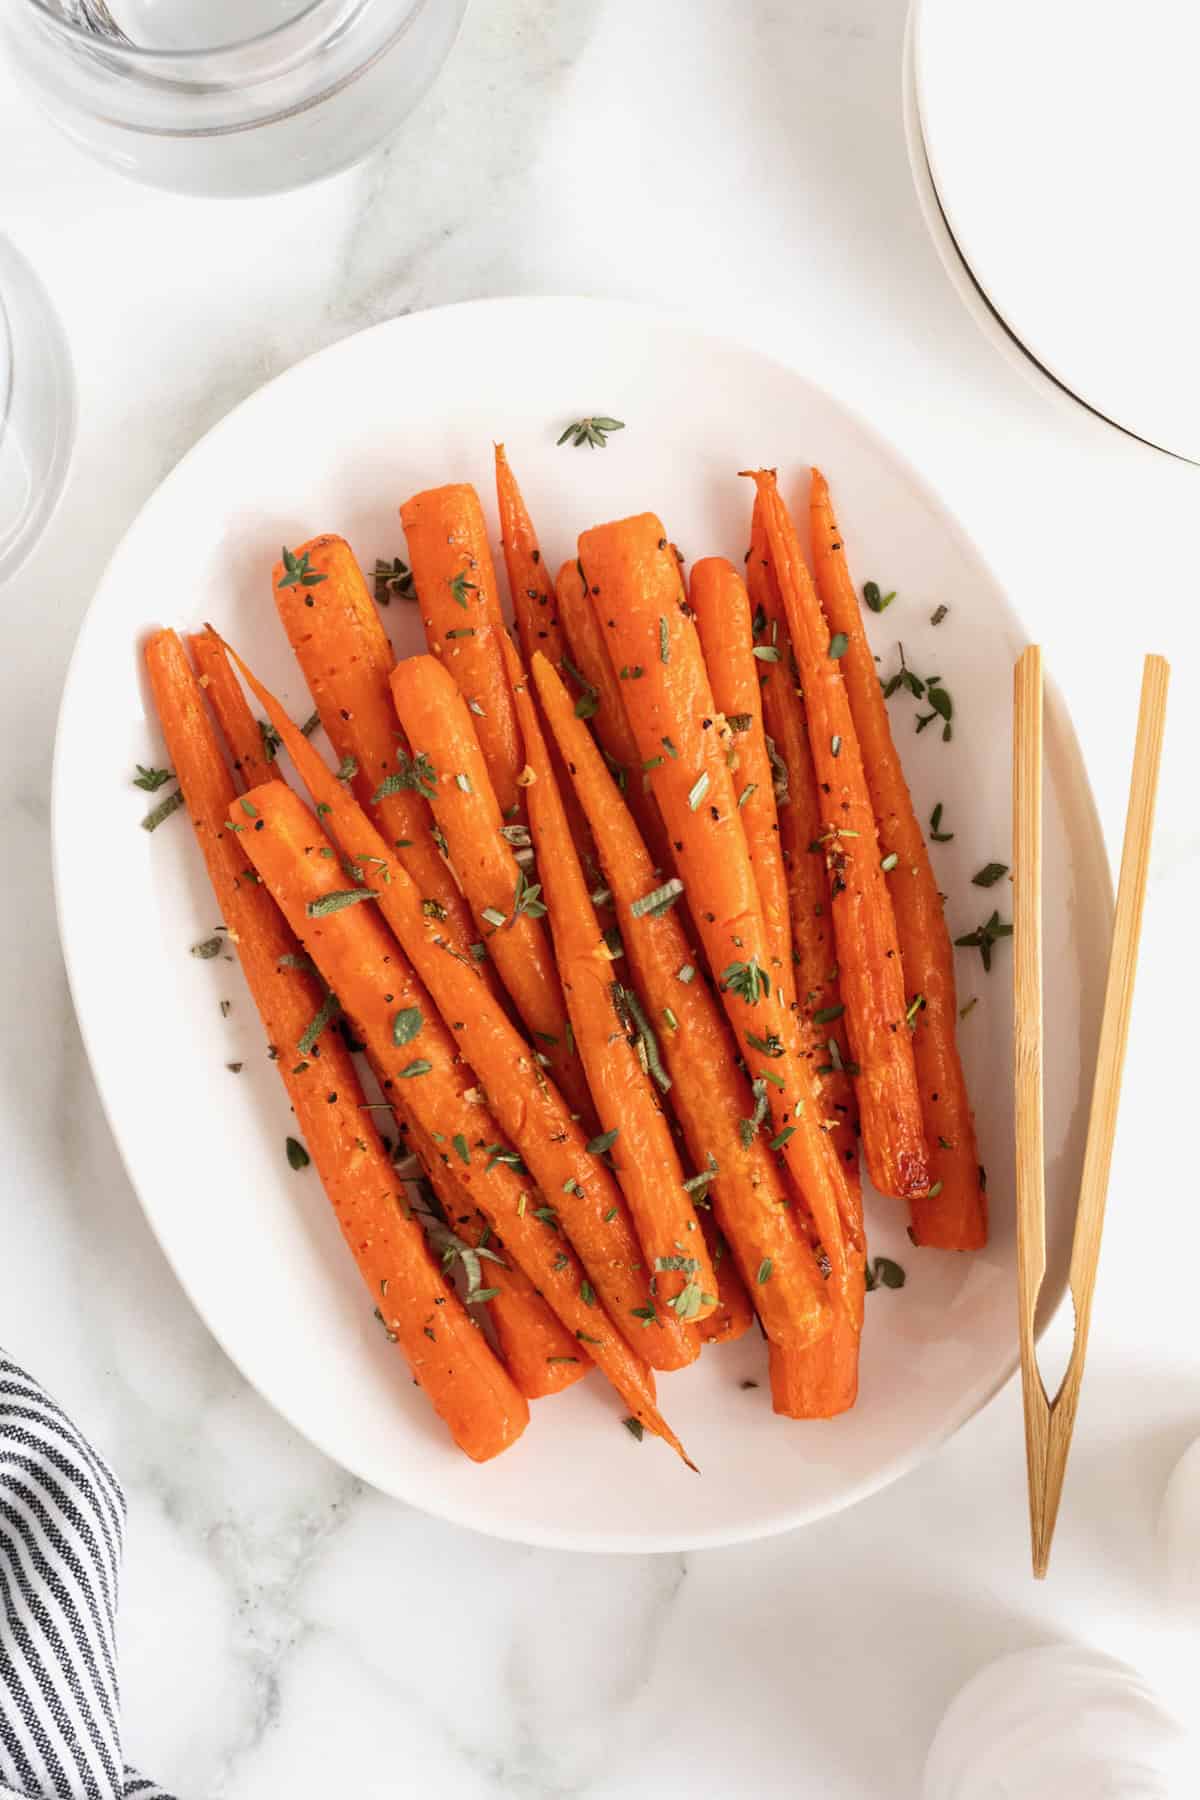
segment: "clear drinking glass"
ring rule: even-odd
[[[0,237],[0,586],[15,574],[43,531],[61,494],[74,442],[76,417],[74,377],[63,333],[50,301],[33,270],[7,239]]]
[[[375,148],[401,121],[430,85],[453,45],[468,0],[0,0],[0,39],[25,85],[55,124],[83,150],[137,180],[197,195],[252,195],[294,188],[347,168]]]

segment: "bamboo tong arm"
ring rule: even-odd
[[[1056,1395],[1048,1396],[1037,1363],[1035,1325],[1037,1301],[1045,1271],[1045,1228],[1041,892],[1043,672],[1040,648],[1031,645],[1017,662],[1014,678],[1014,994],[1017,1213],[1019,1321],[1033,1563],[1036,1577],[1046,1573],[1083,1377],[1136,970],[1163,737],[1169,665],[1158,655],[1145,660],[1113,933],[1074,1234],[1069,1277],[1075,1313],[1075,1336],[1070,1360]]]

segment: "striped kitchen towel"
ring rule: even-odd
[[[116,1616],[126,1503],[116,1476],[62,1411],[26,1372],[0,1352],[0,1794],[31,1800],[171,1800],[157,1784],[128,1767],[122,1758],[116,1644]]]

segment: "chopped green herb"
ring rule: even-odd
[[[781,660],[781,652],[773,645],[754,645],[752,655],[759,660],[775,664]]]
[[[756,1284],[763,1285],[770,1278],[773,1268],[773,1258],[767,1257],[761,1261],[756,1274]]]
[[[768,1148],[772,1151],[779,1151],[795,1133],[796,1127],[789,1125],[782,1128],[779,1133],[769,1141]]]
[[[752,1032],[747,1032],[746,1037],[747,1044],[754,1049],[773,1058],[783,1057],[784,1047],[778,1036],[773,1033],[764,1038]]]
[[[631,1315],[640,1319],[644,1329],[657,1322],[657,1314],[653,1303],[647,1303],[646,1305],[630,1309]]]
[[[670,660],[670,645],[668,620],[661,615],[658,620],[659,650],[661,664],[667,665]]]
[[[657,917],[666,912],[684,892],[684,884],[679,878],[674,877],[634,901],[630,907],[631,915],[636,918],[647,916]]]
[[[320,716],[318,711],[313,711],[300,727],[301,734],[306,737],[310,737],[316,730],[320,724]]]
[[[641,1421],[633,1416],[627,1416],[622,1421],[623,1425],[640,1444],[644,1439],[644,1427]]]
[[[1008,865],[992,862],[983,866],[972,878],[973,884],[980,887],[987,888],[996,884],[1002,877],[1008,873]]]
[[[685,1192],[699,1194],[708,1187],[713,1179],[719,1172],[719,1165],[710,1152],[707,1157],[707,1165],[703,1171],[686,1179],[682,1184]]]
[[[140,821],[142,830],[152,832],[177,810],[185,805],[182,789],[177,789],[165,798]]]
[[[415,790],[429,800],[437,796],[437,774],[427,755],[422,752],[411,759],[401,750],[397,755],[397,770],[386,777],[372,795],[372,804],[377,804],[383,799],[400,791]]]
[[[135,765],[138,774],[132,779],[132,785],[147,792],[154,792],[165,783],[174,778],[171,770],[143,767],[140,763]]]
[[[695,967],[689,963],[685,963],[677,972],[677,979],[685,985],[689,985],[695,979],[696,971]]]
[[[282,744],[282,740],[278,732],[269,720],[260,718],[256,721],[261,738],[264,760],[269,764],[273,762]]]
[[[849,639],[846,633],[839,631],[831,636],[828,648],[828,655],[830,659],[837,660],[843,657],[849,646]]]
[[[377,603],[388,606],[393,595],[406,599],[416,599],[414,580],[411,569],[400,557],[394,557],[390,563],[385,560],[376,559],[374,570],[374,596]]]
[[[608,434],[625,428],[625,423],[610,417],[597,415],[583,418],[568,425],[556,442],[556,447],[569,442],[575,447],[606,447]]]
[[[902,1288],[906,1281],[906,1273],[903,1267],[888,1257],[875,1257],[873,1264],[869,1260],[865,1270],[865,1279],[866,1291],[870,1292],[879,1287],[894,1289]]]
[[[450,630],[445,635],[447,640],[456,640],[465,639],[476,635],[474,627],[465,627]]]
[[[972,996],[959,1010],[959,1016],[960,1020],[965,1019],[974,1009],[978,1003],[978,996]]]
[[[310,565],[310,552],[304,552],[302,556],[296,557],[286,546],[281,551],[281,557],[285,570],[285,576],[277,583],[280,590],[298,585],[308,588],[319,584],[328,578],[325,574],[312,571]]]
[[[414,1061],[398,1072],[398,1078],[405,1079],[417,1077],[431,1072],[433,1066],[428,1060],[419,1059]]]
[[[678,751],[670,737],[663,737],[660,741],[669,756],[673,759],[677,759],[678,755]]]
[[[956,947],[974,947],[979,949],[985,971],[990,972],[992,964],[992,950],[995,943],[1002,938],[1011,937],[1013,930],[1012,922],[1001,921],[998,911],[994,911],[986,922],[972,931],[954,940]]]
[[[770,994],[770,978],[754,958],[746,962],[736,961],[729,964],[723,971],[720,979],[723,987],[735,993],[748,1004],[757,1004],[762,997]]]
[[[943,812],[943,805],[940,801],[935,806],[930,817],[930,832],[932,841],[939,842],[951,842],[955,834],[941,832],[940,828]]]
[[[881,594],[878,584],[873,581],[869,581],[863,587],[863,597],[870,610],[876,613],[882,613],[896,598],[895,590],[885,595]]]
[[[469,604],[467,597],[468,592],[479,592],[478,585],[468,581],[465,569],[447,581],[454,601],[465,611]]]
[[[377,890],[362,887],[349,890],[337,890],[308,902],[306,908],[307,917],[317,918],[332,914],[363,901],[377,899],[379,895]]]
[[[580,1297],[586,1306],[594,1307],[596,1303],[596,1298],[594,1290],[589,1282],[585,1279],[581,1281],[580,1290]]]
[[[465,1136],[460,1133],[455,1133],[451,1141],[455,1150],[464,1164],[470,1165],[470,1150]]]
[[[347,755],[340,764],[336,774],[336,779],[344,784],[351,782],[357,775],[359,771],[359,766],[356,758],[352,755]]]
[[[833,1022],[844,1014],[845,1005],[841,1003],[819,1010],[813,1014],[813,1023],[818,1024],[825,1024]]]
[[[889,872],[897,866],[899,859],[897,852],[892,852],[881,859],[880,868],[885,872]]]
[[[421,1009],[415,1006],[403,1009],[395,1014],[392,1024],[392,1039],[395,1047],[403,1047],[413,1041],[423,1027],[424,1021]]]
[[[949,609],[947,605],[940,603],[931,616],[930,621],[931,625],[936,627],[941,624],[948,614]]]
[[[842,745],[842,740],[840,736],[836,734],[832,736],[830,745],[831,755],[836,758],[840,753]]]
[[[678,1030],[678,1021],[676,1016],[670,1007],[664,1007],[662,1011],[664,1023],[669,1030],[674,1031]]]
[[[502,928],[506,922],[506,915],[495,908],[490,906],[482,909],[480,917],[487,923],[497,929]]]
[[[311,1159],[306,1149],[296,1138],[288,1136],[285,1141],[286,1152],[289,1165],[294,1170],[301,1170],[309,1165]]]
[[[302,1058],[309,1055],[321,1034],[340,1010],[340,1004],[335,994],[331,991],[327,991],[321,1006],[297,1044],[297,1050]]]
[[[586,1146],[587,1151],[591,1154],[599,1156],[603,1155],[612,1147],[619,1135],[619,1128],[615,1128],[591,1139]]]
[[[747,712],[741,714],[727,715],[725,723],[732,734],[739,734],[749,731],[753,724],[753,716]]]
[[[455,782],[460,791],[470,795],[473,792],[472,785],[468,776],[462,772],[458,772],[455,776]]]
[[[757,783],[748,783],[738,796],[737,801],[737,806],[739,810],[741,809],[757,789]]]
[[[222,941],[220,937],[215,936],[191,945],[190,953],[193,957],[203,960],[209,960],[216,957],[222,949]]]

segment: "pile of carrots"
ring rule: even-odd
[[[986,1241],[986,1200],[958,1051],[952,953],[935,880],[898,757],[825,479],[812,471],[812,574],[773,472],[758,471],[745,577],[719,556],[684,569],[663,525],[651,513],[590,529],[553,579],[502,447],[495,458],[503,554],[520,649],[508,635],[479,496],[466,484],[420,492],[400,508],[411,568],[392,566],[419,609],[429,651],[395,664],[374,596],[344,539],[326,534],[284,554],[273,575],[274,600],[334,755],[328,762],[238,655],[210,627],[187,640],[160,630],[144,651],[163,734],[216,895],[296,1117],[295,1159],[313,1162],[386,1332],[462,1451],[483,1462],[522,1435],[532,1401],[566,1389],[598,1365],[618,1392],[634,1435],[652,1432],[688,1458],[657,1407],[654,1372],[676,1370],[758,1322],[767,1342],[774,1410],[794,1418],[828,1418],[854,1405],[867,1273],[859,1156],[880,1193],[908,1201],[915,1244],[962,1251]],[[277,753],[285,750],[308,800],[283,779]],[[367,1099],[356,1053],[364,1053],[380,1097]]]

